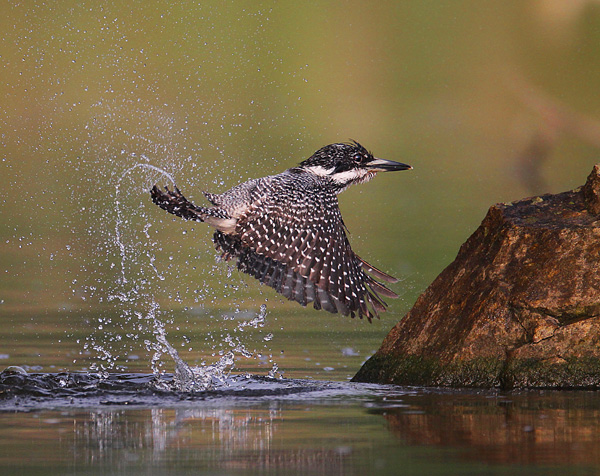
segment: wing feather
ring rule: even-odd
[[[217,231],[215,235],[215,242],[225,257],[238,257],[238,268],[272,287],[289,299],[297,301],[304,306],[312,302],[315,309],[324,309],[330,312],[362,317],[366,317],[369,321],[385,309],[386,304],[379,296],[394,298],[398,296],[374,278],[393,283],[397,280],[358,257],[352,250],[345,231],[336,196],[333,192],[323,197],[318,195],[322,190],[303,189],[301,194],[288,182],[282,182],[279,189],[256,200],[238,217],[234,232],[230,235]]]

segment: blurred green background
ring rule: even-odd
[[[122,369],[148,369],[154,317],[165,324],[169,338],[191,364],[207,361],[228,345],[222,339],[231,332],[262,358],[238,361],[238,368],[269,367],[275,360],[288,375],[349,378],[441,270],[453,260],[462,242],[476,229],[490,205],[542,193],[559,192],[580,186],[598,158],[600,139],[600,2],[592,0],[405,1],[265,2],[73,2],[4,2],[0,19],[0,302],[1,334],[0,362],[50,370],[87,368],[99,355],[111,354]],[[298,163],[323,145],[355,138],[378,156],[413,164],[414,171],[383,175],[340,196],[341,207],[356,253],[402,280],[394,288],[401,296],[374,324],[314,311],[280,299],[273,291],[215,261],[209,227],[175,220],[151,204],[147,191],[153,183],[169,183],[160,173],[133,165],[150,164],[171,173],[184,194],[202,204],[201,189],[219,193],[246,179],[279,172]],[[267,324],[256,333],[228,330],[227,323],[251,316],[267,303]]]

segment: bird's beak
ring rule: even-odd
[[[412,166],[402,163],[383,159],[375,158],[375,159],[367,163],[366,166],[369,170],[376,172],[383,171],[381,172],[396,171],[409,170],[413,168]]]

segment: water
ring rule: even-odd
[[[300,474],[596,474],[600,463],[600,401],[594,392],[528,392],[508,393],[411,388],[299,379],[277,379],[247,375],[229,377],[213,390],[183,392],[177,389],[172,375],[134,374],[112,374],[108,377],[86,373],[26,374],[16,369],[0,373],[0,469],[6,474],[33,474],[51,467],[54,474],[110,473],[115,474],[277,474],[281,472]]]

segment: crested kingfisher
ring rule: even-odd
[[[365,317],[370,321],[388,306],[381,297],[395,298],[399,296],[379,281],[394,283],[398,280],[369,264],[352,251],[339,207],[337,195],[352,185],[367,182],[379,172],[410,170],[412,166],[402,163],[376,158],[358,142],[328,144],[299,164],[279,174],[246,181],[221,194],[203,193],[213,207],[197,206],[185,198],[177,187],[160,189],[155,185],[150,192],[154,203],[170,213],[186,219],[204,222],[215,228],[213,239],[217,249],[226,261],[236,257],[238,269],[254,277],[291,300],[295,300],[303,306],[312,303],[314,308],[344,315]]]

